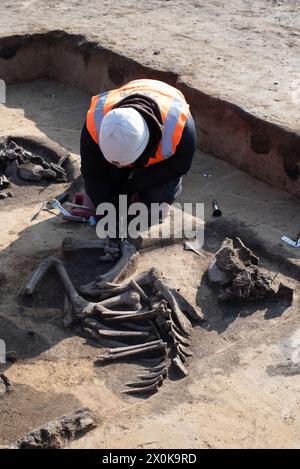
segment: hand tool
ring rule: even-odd
[[[216,199],[214,199],[213,202],[213,211],[212,216],[214,217],[218,217],[222,216],[222,212],[219,207]]]
[[[297,239],[292,239],[286,236],[282,236],[281,239],[282,240],[291,246],[296,248],[300,247],[300,231],[299,233],[296,238]]]
[[[86,217],[73,216],[69,211],[64,208],[58,200],[54,198],[55,199],[51,199],[47,202],[43,202],[40,207],[37,213],[32,217],[31,221],[35,220],[38,216],[42,210],[48,210],[57,209],[63,214],[63,218],[66,220],[71,221],[82,222],[86,222],[93,226],[97,224],[97,221],[96,217],[91,216],[91,217],[84,218]]]

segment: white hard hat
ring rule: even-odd
[[[145,149],[149,140],[149,130],[146,122],[139,112],[132,108],[119,108],[109,111],[105,116],[102,121],[99,134],[99,146],[106,160],[112,163],[116,162],[122,166],[126,166],[131,164],[139,158]]]

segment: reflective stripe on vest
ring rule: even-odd
[[[156,163],[168,158],[174,154],[177,146],[180,141],[182,134],[189,112],[189,107],[180,91],[173,87],[165,83],[154,80],[136,80],[129,83],[118,89],[103,93],[92,98],[90,108],[87,114],[87,128],[90,134],[96,143],[99,143],[99,136],[101,124],[104,117],[118,102],[127,96],[134,93],[144,94],[150,97],[157,102],[161,112],[163,124],[163,134],[162,139],[156,152],[149,160],[145,166]]]

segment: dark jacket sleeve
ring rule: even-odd
[[[93,140],[86,127],[86,124],[84,124],[81,135],[80,149],[81,159],[81,171],[84,181],[86,193],[90,196],[95,206],[102,202],[107,202],[111,200],[113,195],[113,189],[109,183],[108,173],[109,169],[109,163],[105,160],[97,143]]]

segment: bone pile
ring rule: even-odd
[[[21,147],[11,140],[7,143],[4,143],[0,149],[0,198],[5,198],[13,196],[10,192],[6,192],[5,190],[10,184],[9,178],[13,180],[19,178],[23,180],[37,182],[43,180],[59,182],[65,182],[67,179],[66,173],[64,169],[61,165],[63,162],[56,164],[52,162],[47,162],[46,159],[41,156],[35,155]]]
[[[13,195],[11,191],[9,191],[5,190],[11,186],[10,182],[4,174],[0,174],[0,200],[3,199],[5,199],[9,197],[12,197]]]
[[[138,376],[136,381],[126,383],[127,387],[124,392],[131,394],[149,394],[157,391],[168,374],[169,368],[173,367],[182,377],[187,375],[186,363],[193,354],[190,348],[192,327],[192,321],[199,321],[199,315],[189,303],[175,289],[171,288],[158,271],[152,268],[130,279],[119,283],[137,265],[138,253],[134,246],[126,240],[120,243],[120,247],[105,240],[87,241],[65,238],[62,247],[63,255],[66,257],[79,250],[101,248],[103,252],[100,261],[119,257],[115,265],[104,274],[99,276],[92,282],[75,289],[61,259],[54,257],[48,257],[42,261],[22,291],[22,295],[33,295],[42,279],[50,268],[54,268],[61,281],[65,291],[64,326],[74,326],[76,331],[89,337],[108,347],[105,353],[101,354],[96,362],[99,366],[131,357],[157,359],[156,365],[146,369],[146,373]]]
[[[292,302],[294,290],[280,283],[277,293],[272,285],[273,280],[270,275],[262,273],[258,267],[259,259],[237,236],[235,239],[225,238],[220,248],[215,255],[209,266],[208,273],[209,280],[220,287],[218,297],[219,301],[224,302],[235,300],[246,301],[253,301],[272,296]]]
[[[94,416],[90,409],[86,408],[81,408],[77,410],[57,418],[23,436],[13,443],[6,449],[60,449],[66,446],[70,442],[82,436],[96,427]]]

